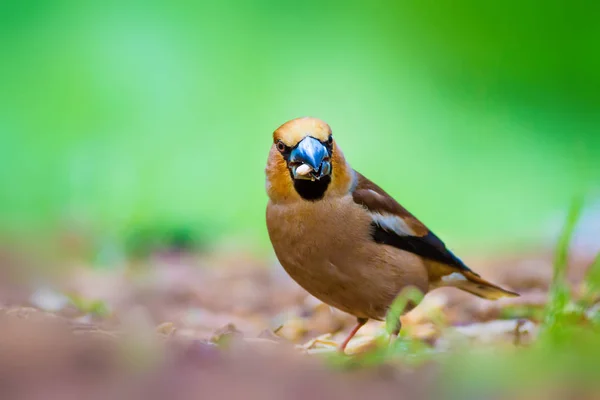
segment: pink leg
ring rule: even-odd
[[[349,334],[342,344],[340,346],[339,351],[343,353],[344,352],[346,347],[350,341],[355,335],[359,330],[368,320],[367,318],[357,318],[357,324]]]

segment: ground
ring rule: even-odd
[[[493,302],[480,299],[454,289],[439,289],[427,295],[419,307],[402,317],[403,331],[400,337],[389,345],[385,322],[369,322],[352,341],[345,356],[338,354],[335,348],[356,320],[319,302],[294,283],[277,264],[242,253],[204,252],[197,254],[167,253],[105,269],[82,265],[63,268],[62,273],[40,285],[18,273],[18,269],[4,268],[0,317],[0,398],[39,399],[123,398],[130,399],[247,398],[251,399],[360,398],[488,398],[562,398],[567,395],[594,395],[594,387],[574,385],[598,364],[595,357],[598,332],[596,298],[586,298],[585,278],[591,259],[572,259],[569,267],[570,307],[581,307],[581,311],[551,314],[550,305],[558,297],[553,279],[553,254],[541,252],[502,258],[470,260],[481,275],[522,294],[519,298]],[[582,341],[565,353],[564,342]],[[2,265],[16,265],[7,254]]]

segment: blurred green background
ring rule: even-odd
[[[273,129],[289,119],[310,114],[328,121],[352,165],[385,188],[454,247],[467,250],[496,249],[539,244],[552,217],[566,209],[574,194],[600,188],[600,35],[598,6],[592,2],[516,1],[397,1],[291,2],[271,0],[204,2],[133,1],[129,2],[35,1],[2,0],[0,8],[0,227],[5,237],[27,236],[31,232],[55,233],[73,226],[122,244],[140,232],[168,232],[184,241],[215,242],[232,239],[266,252],[270,250],[264,222],[264,167]]]

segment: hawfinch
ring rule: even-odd
[[[391,304],[405,287],[412,286],[425,293],[437,287],[451,286],[486,299],[519,296],[483,279],[453,254],[437,236],[382,189],[351,167],[333,137],[329,125],[319,119],[306,117],[290,120],[275,130],[266,168],[266,189],[269,198],[266,217],[268,231],[276,256],[287,273],[303,288],[318,299],[357,318],[357,324],[339,348],[342,352],[354,334],[370,319],[383,320]],[[401,329],[399,322],[395,334]]]

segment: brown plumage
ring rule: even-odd
[[[395,297],[407,286],[413,286],[425,293],[434,288],[442,286],[453,286],[481,297],[492,299],[518,295],[487,282],[467,267],[447,249],[443,242],[415,217],[378,186],[350,167],[332,136],[330,126],[317,118],[298,118],[285,123],[274,132],[266,170],[269,201],[267,208],[267,227],[275,253],[283,267],[294,280],[315,297],[328,304],[357,317],[358,324],[341,346],[342,350],[357,330],[369,319],[383,320]]]

